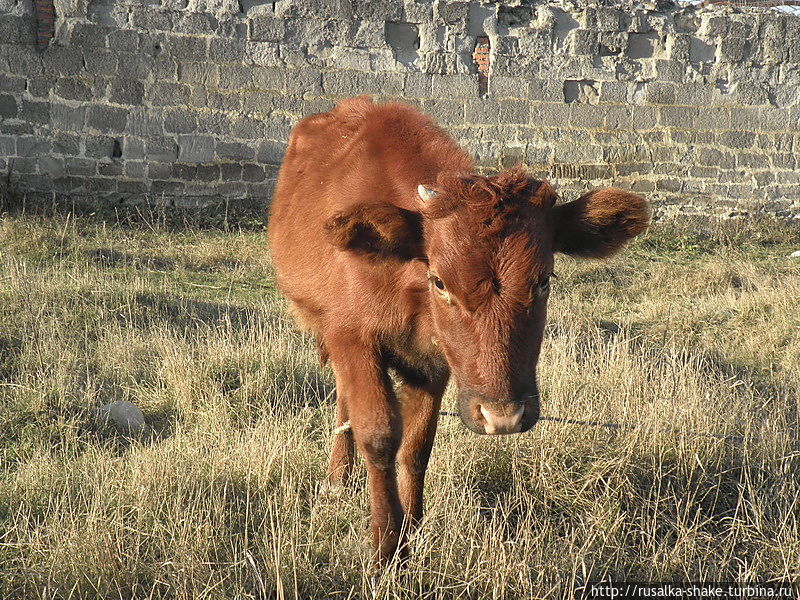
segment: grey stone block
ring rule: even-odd
[[[208,56],[208,43],[206,38],[202,37],[182,35],[168,35],[165,39],[165,53],[173,59],[182,60],[202,61]]]
[[[572,104],[569,108],[569,125],[577,129],[593,129],[602,128],[605,115],[607,108],[603,107],[591,105],[579,104]]]
[[[111,81],[108,90],[108,95],[109,101],[116,104],[131,105],[142,105],[144,97],[144,84],[140,81],[129,79],[115,79]]]
[[[225,182],[235,181],[236,182],[241,181],[242,177],[242,165],[238,163],[224,163],[220,165],[221,169],[221,180]]]
[[[259,143],[255,157],[258,162],[261,163],[276,165],[280,165],[285,154],[287,146],[285,142],[279,141],[266,140]]]
[[[659,108],[659,121],[662,126],[688,129],[695,127],[695,122],[699,113],[699,109],[695,107],[679,106],[664,106]]]
[[[42,53],[41,58],[43,71],[47,74],[51,75],[68,76],[76,76],[80,75],[84,67],[84,60],[82,48],[77,48],[58,46],[48,46]]]
[[[246,117],[241,117],[236,119],[231,123],[230,130],[231,135],[236,138],[250,140],[263,138],[265,134],[265,127],[262,121]]]
[[[563,83],[555,78],[534,78],[528,82],[528,98],[533,101],[544,102],[559,102],[563,101]]]
[[[427,100],[423,101],[423,110],[438,122],[445,125],[460,125],[464,123],[465,117],[465,110],[464,101],[460,100],[451,100],[440,99],[436,100]]]
[[[119,53],[119,59],[118,70],[116,74],[118,77],[135,80],[146,80],[151,78],[154,70],[155,60],[152,56],[130,53]]]
[[[27,91],[30,96],[37,98],[44,98],[49,97],[55,83],[55,81],[52,77],[46,76],[42,76],[40,77],[32,77],[28,80],[27,87]]]
[[[17,117],[19,108],[15,97],[8,94],[0,95],[0,118],[4,118],[4,119]]]
[[[653,58],[657,49],[661,43],[660,38],[658,34],[654,32],[648,32],[646,33],[629,33],[628,36],[626,54],[629,58],[636,59]]]
[[[628,34],[625,32],[601,32],[598,39],[600,56],[613,56],[620,55],[626,51],[628,43]]]
[[[222,110],[226,111],[237,112],[241,110],[242,102],[242,98],[240,94],[236,92],[229,92],[229,93],[214,91],[213,90],[208,92],[207,97],[207,106],[212,109],[217,110]]]
[[[301,68],[297,69],[286,70],[285,75],[285,89],[287,94],[302,96],[310,95],[314,96],[323,94],[323,86],[322,75],[319,71],[311,69]],[[273,74],[269,79],[275,82],[267,89],[274,89],[281,90],[282,88],[275,87],[283,82],[281,78]]]
[[[375,75],[354,71],[331,71],[322,74],[322,78],[323,88],[326,93],[337,95],[350,96],[356,96],[374,87]]]
[[[197,128],[197,121],[194,115],[187,109],[176,108],[172,109],[167,109],[164,113],[164,131],[167,133],[173,133],[184,134],[194,132]]]
[[[218,63],[243,63],[245,55],[245,44],[243,40],[217,37],[213,37],[209,39],[208,52],[209,60]]]
[[[753,106],[764,105],[770,105],[770,92],[767,86],[762,84],[745,81],[739,81],[736,86],[736,99],[741,104]]]
[[[218,65],[218,79],[220,89],[230,90],[250,88],[253,84],[253,77],[252,73],[247,67],[240,65]]]
[[[117,56],[114,52],[102,50],[95,50],[84,52],[84,63],[85,69],[88,73],[96,75],[116,75],[118,68]]]
[[[190,94],[190,88],[182,84],[163,82],[157,82],[152,84],[147,88],[146,93],[147,98],[150,103],[155,106],[185,105],[189,102]]]
[[[35,20],[28,16],[20,16],[0,13],[0,38],[4,43],[13,44],[34,44],[36,40]]]
[[[71,78],[58,79],[55,86],[55,92],[56,96],[69,100],[73,100],[86,101],[92,99],[92,91],[90,86],[83,80]]]
[[[579,56],[581,55],[594,56],[598,54],[599,37],[597,32],[589,29],[576,29],[570,32],[572,53]]]
[[[729,129],[732,123],[731,118],[731,109],[724,107],[712,107],[706,106],[701,109],[696,119],[695,126],[699,129],[704,130]]]
[[[266,15],[262,16],[260,15],[253,18],[249,21],[249,39],[255,41],[264,41],[277,42],[283,40],[286,33],[286,27],[284,19]]]
[[[171,163],[155,162],[147,162],[147,179],[168,179],[171,175]]]
[[[219,141],[216,146],[216,156],[220,159],[238,161],[245,161],[252,160],[255,156],[255,151],[253,147],[240,142],[223,142]]]
[[[287,140],[292,128],[296,121],[284,115],[272,114],[265,122],[265,137],[272,140]]]
[[[551,163],[553,156],[553,152],[551,147],[538,147],[531,144],[527,144],[524,155],[524,160],[526,164],[541,164],[545,165]]]
[[[271,92],[255,91],[247,91],[242,93],[242,103],[243,111],[248,114],[268,114],[277,107],[286,108],[286,104],[281,104],[281,100],[286,100],[287,98],[283,96],[277,96]]]
[[[72,156],[79,154],[80,148],[81,136],[73,134],[59,132],[54,135],[53,140],[53,153],[58,154]]]
[[[256,89],[279,91],[284,91],[286,88],[287,76],[286,69],[279,67],[266,67],[256,66],[251,68],[253,85]],[[291,72],[288,78],[293,85],[297,86],[297,81],[309,78],[305,70],[297,70]],[[309,88],[321,90],[321,74],[315,71],[313,79],[316,79],[316,88],[309,84]]]
[[[511,124],[519,124],[528,123],[530,116],[530,104],[524,100],[517,100],[509,99],[507,100],[500,100],[500,119],[502,123]]]
[[[51,107],[49,102],[43,101],[30,101],[23,97],[18,103],[19,107],[18,112],[18,117],[22,120],[35,125],[45,125],[49,123],[50,119],[50,111]]]
[[[219,137],[228,136],[231,132],[231,118],[226,114],[218,112],[206,112],[196,114],[198,125],[198,131],[211,133]]]
[[[259,182],[264,181],[266,174],[263,166],[252,163],[246,163],[242,165],[242,180],[249,182]]]
[[[147,6],[135,7],[131,8],[130,21],[135,28],[150,32],[157,31],[163,31],[165,32],[174,30],[174,26],[171,13],[155,10],[151,7]]]
[[[373,20],[397,21],[402,20],[403,14],[403,8],[402,3],[391,0],[352,0],[353,15],[358,18]]]
[[[432,98],[473,98],[478,96],[478,87],[476,78],[469,75],[434,75],[431,75]]]
[[[164,58],[159,57],[152,62],[151,71],[152,77],[156,82],[177,81],[177,62]]]
[[[672,105],[676,103],[676,90],[675,86],[669,83],[657,82],[651,82],[647,84],[645,91],[645,101],[651,104],[659,104]]]
[[[102,176],[113,177],[118,177],[124,174],[124,163],[117,160],[109,162],[99,162],[97,167],[98,169],[98,174]]]
[[[668,57],[672,59],[687,62],[689,61],[690,53],[690,36],[687,34],[676,33],[667,35],[667,41],[666,46]]]
[[[197,164],[173,163],[171,167],[171,179],[191,180],[189,181],[196,179],[197,175]]]
[[[444,0],[439,2],[435,3],[434,11],[434,15],[445,23],[452,24],[462,21],[468,16],[470,2],[460,1],[448,1]]]
[[[562,103],[538,103],[532,105],[530,118],[533,125],[547,127],[565,127],[569,121],[569,111],[568,106]]]
[[[13,94],[20,94],[26,89],[26,79],[23,77],[19,77],[0,73],[0,91],[5,92],[10,92]]]
[[[528,92],[526,80],[518,78],[499,75],[489,76],[489,95],[497,99],[504,98],[512,98],[519,99],[526,98]],[[476,78],[469,77],[472,90],[473,90],[471,97],[477,96],[478,83]]]
[[[202,182],[212,183],[220,180],[220,166],[217,164],[203,164],[196,166],[196,170],[195,179]]]
[[[352,47],[364,49],[375,48],[385,48],[387,45],[387,35],[390,30],[392,22],[387,22],[383,20],[361,20],[351,23],[349,39],[347,43]],[[409,23],[400,24],[417,28]]]
[[[126,136],[123,141],[122,148],[123,157],[127,160],[143,160],[145,157],[145,141],[141,138],[130,136]]]
[[[215,151],[215,140],[212,136],[204,135],[180,135],[177,137],[178,151],[178,161],[185,163],[210,163],[214,161]]]
[[[719,167],[726,169],[733,168],[735,167],[735,158],[732,154],[713,148],[701,148],[698,152],[698,159],[699,164],[703,165]]]
[[[96,174],[96,160],[81,158],[69,157],[64,159],[65,171],[68,175],[91,176]]]
[[[153,180],[151,183],[151,193],[156,196],[182,196],[185,189],[185,183],[176,181]]]
[[[585,145],[572,143],[568,140],[564,140],[554,145],[554,161],[557,163],[589,163],[594,164],[601,163],[603,159],[602,154],[602,148],[594,145]]]
[[[92,105],[87,108],[86,121],[86,126],[105,132],[118,132],[122,133],[126,129],[128,111],[124,109],[101,105]]]
[[[37,136],[19,136],[16,141],[16,155],[22,157],[38,157],[45,154],[49,154],[52,150],[52,144],[50,140]]]
[[[630,106],[606,106],[603,118],[603,127],[613,131],[629,130],[633,129],[633,117],[634,107]]]
[[[438,52],[427,52],[422,54],[419,64],[420,71],[431,74],[436,73],[444,74],[456,72],[456,60],[454,55],[448,53]],[[504,71],[503,66],[503,62],[499,58],[495,63],[495,68],[499,73]]]
[[[108,47],[112,50],[118,52],[138,52],[140,36],[136,31],[125,29],[114,29],[108,33],[107,40]]]
[[[466,119],[468,123],[479,124],[500,124],[500,118],[501,106],[499,100],[491,98],[483,98],[485,99],[471,100],[467,101],[465,106],[466,112]]]
[[[146,172],[146,164],[142,161],[125,161],[125,167],[124,172],[127,177],[134,179],[141,179],[145,178]],[[123,183],[127,185],[134,182],[125,182],[119,181],[119,190],[123,192]],[[141,182],[144,187],[144,182]]]
[[[405,76],[403,91],[404,96],[415,98],[429,98],[431,94],[431,79],[426,73],[407,73]]]
[[[727,36],[720,40],[719,52],[720,60],[728,62],[737,62],[743,60],[749,50],[749,43],[747,39],[740,37]]]
[[[146,139],[146,157],[148,161],[169,162],[175,161],[178,156],[178,147],[174,138],[156,137]],[[149,177],[156,177],[156,175],[149,173]]]
[[[300,110],[303,116],[306,116],[330,111],[336,104],[331,100],[326,98],[314,98],[302,101]]]
[[[722,132],[717,135],[717,141],[722,145],[731,148],[745,149],[753,146],[755,139],[755,134],[751,132],[739,131],[730,131],[726,132]]]
[[[72,47],[81,48],[105,48],[108,34],[112,31],[111,28],[87,23],[78,23],[73,26],[70,35],[70,43]]]
[[[178,64],[178,81],[182,83],[191,84],[197,84],[205,86],[218,87],[218,76],[219,72],[216,66],[206,61],[201,62],[189,61],[180,61]]]
[[[53,103],[51,106],[51,118],[50,125],[54,130],[79,132],[83,130],[85,125],[86,106],[81,106],[75,107],[63,104]]]

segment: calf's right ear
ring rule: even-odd
[[[617,188],[607,188],[592,191],[571,202],[554,206],[553,211],[555,227],[555,250],[571,255],[594,258],[604,258],[617,252],[627,241],[646,230],[650,222],[650,211],[648,203],[639,196]]]
[[[384,203],[360,203],[335,214],[326,221],[325,228],[328,239],[338,249],[376,258],[392,258],[408,260],[422,256],[422,233],[421,216],[417,213]]]

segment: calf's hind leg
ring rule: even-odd
[[[347,399],[344,393],[344,387],[334,365],[334,370],[336,382],[337,404],[336,427],[338,431],[334,437],[328,470],[328,482],[333,487],[338,487],[346,485],[350,478],[353,469],[355,448],[353,434],[351,428],[342,428],[349,419],[349,413],[347,405]]]

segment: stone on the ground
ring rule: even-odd
[[[98,417],[103,421],[113,425],[119,432],[125,435],[135,435],[141,433],[145,426],[145,419],[143,413],[136,405],[129,401],[115,401],[98,409]]]

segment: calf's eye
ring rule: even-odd
[[[440,278],[434,276],[433,279],[433,283],[436,288],[441,291],[445,291],[445,286],[441,279],[438,279]]]
[[[540,291],[545,291],[549,289],[550,285],[550,283],[551,275],[546,275],[541,279],[539,283],[538,288]]]

